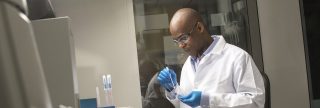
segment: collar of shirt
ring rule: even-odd
[[[191,56],[191,62],[193,66],[194,70],[196,70],[196,67],[197,69],[199,63],[201,59],[202,58],[206,55],[210,53],[214,48],[218,42],[220,38],[217,37],[219,36],[213,35],[211,36],[214,40],[210,45],[201,56],[197,58],[198,57]]]
[[[226,43],[227,44],[225,40],[222,35],[215,35],[215,38],[213,39],[217,40],[214,46],[211,50],[210,52],[209,50],[209,54],[214,54],[218,55],[221,54],[221,53],[225,47]]]

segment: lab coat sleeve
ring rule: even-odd
[[[249,54],[246,53],[239,56],[235,59],[232,79],[234,88],[235,89],[235,93],[209,93],[205,91],[203,91],[202,101],[209,101],[209,104],[210,108],[262,108],[264,107],[265,97],[265,91],[264,86],[263,79],[258,69],[254,63],[254,62]],[[206,105],[202,107],[206,108]],[[204,98],[208,97],[208,99]],[[204,103],[206,102],[202,102],[200,103]]]

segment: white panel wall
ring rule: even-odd
[[[272,108],[309,108],[309,99],[306,67],[305,60],[303,41],[301,22],[300,15],[299,4],[299,0],[258,0],[258,7],[260,26],[262,47],[264,64],[264,68],[270,79],[271,83],[271,98]]]
[[[71,28],[75,39],[76,55],[76,60],[78,72],[82,73],[85,72],[89,72],[78,76],[80,80],[91,82],[95,82],[93,77],[103,74],[111,74],[112,78],[114,102],[116,106],[131,106],[135,108],[141,108],[141,101],[139,80],[138,63],[135,37],[133,7],[131,0],[51,0],[57,16],[69,16],[71,19]],[[79,86],[80,98],[91,98],[96,97],[94,87],[96,85],[101,85],[101,83],[95,83],[89,86],[81,85],[81,81],[79,81]],[[99,82],[102,82],[101,78],[99,77]],[[92,75],[85,76],[89,73]]]
[[[71,106],[72,107],[77,108],[79,103],[74,100],[78,99],[78,94],[76,82],[76,78],[74,78],[75,65],[74,60],[74,43],[70,35],[69,18],[65,17],[61,17],[59,18],[55,18],[39,20],[31,21],[38,48],[42,65],[46,79],[49,90],[50,95],[53,106],[55,108],[59,107],[59,105]]]

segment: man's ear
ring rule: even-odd
[[[200,22],[196,22],[198,23],[197,30],[201,33],[205,32],[204,31],[204,25]]]

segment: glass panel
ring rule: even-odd
[[[159,85],[155,84],[157,79],[151,79],[156,77],[156,73],[162,69],[166,65],[168,65],[175,70],[179,79],[181,68],[188,55],[176,46],[171,39],[169,29],[169,22],[175,11],[181,8],[186,7],[192,8],[198,11],[207,25],[207,27],[212,35],[223,35],[227,42],[233,44],[242,48],[250,53],[250,41],[247,12],[246,0],[197,0],[193,1],[181,0],[134,0],[134,7],[135,23],[138,53],[140,78],[141,92],[143,100],[143,106],[146,107],[153,104],[150,99],[151,97],[158,102],[167,100],[161,96],[161,92],[154,92],[160,95],[148,94],[153,91],[159,91]],[[171,107],[173,106],[162,106],[162,108],[167,107]],[[163,105],[165,105],[165,102],[159,102]],[[148,91],[148,84],[150,91]]]

